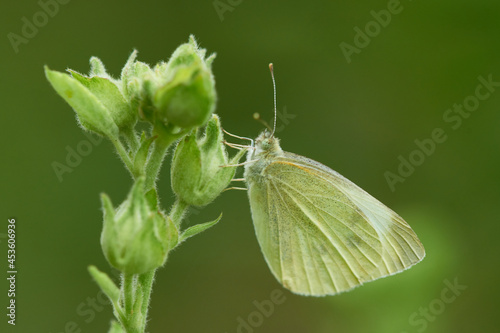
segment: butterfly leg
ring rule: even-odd
[[[246,190],[244,191],[248,190],[247,188],[237,187],[229,187],[231,188],[227,188],[223,190],[223,192],[229,190]]]
[[[230,143],[224,140],[222,142],[226,145],[232,148],[240,150],[247,149],[255,149],[255,147],[246,145],[242,145],[233,143]]]
[[[254,140],[250,138],[238,136],[230,133],[223,129],[221,130],[228,135],[239,139],[246,140],[250,141],[251,143],[252,148],[254,145]]]
[[[237,164],[221,165],[218,167],[231,167],[244,166],[244,165],[253,163],[260,160],[256,159],[253,159],[255,160],[252,160],[244,162]]]
[[[230,181],[245,181],[245,178],[235,178]]]

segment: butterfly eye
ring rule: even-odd
[[[266,138],[266,139],[263,140],[261,144],[262,148],[265,150],[267,150],[270,146],[270,140]]]

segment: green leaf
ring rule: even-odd
[[[192,199],[197,197],[197,187],[202,176],[202,162],[200,149],[197,144],[196,131],[193,130],[191,134],[183,138],[178,144],[175,150],[171,167],[171,180],[172,188],[176,195],[183,200],[189,201],[189,204],[198,202],[192,202]]]
[[[118,128],[114,122],[110,113],[103,103],[87,88],[73,77],[63,73],[50,70],[46,65],[45,70],[46,76],[49,81],[58,94],[74,109],[82,126],[86,129],[105,136],[116,138],[118,137]]]
[[[180,243],[191,237],[196,235],[206,230],[214,225],[219,222],[222,217],[222,212],[217,219],[213,221],[195,225],[188,228],[183,232],[179,238],[179,243]]]
[[[125,333],[125,332],[122,327],[121,324],[114,320],[112,320],[110,330],[109,329],[108,333]]]
[[[113,304],[117,304],[120,296],[120,290],[107,274],[98,270],[95,266],[88,266],[88,270],[90,274],[94,279],[104,293],[106,294]]]
[[[133,96],[132,95],[129,89],[129,84],[131,80],[134,76],[134,66],[138,52],[137,50],[133,50],[121,72],[121,76],[120,80],[122,87],[121,85],[121,89],[128,100],[129,99]]]
[[[94,76],[109,77],[107,73],[104,65],[100,59],[96,57],[91,57],[90,60],[90,76]]]
[[[111,200],[107,194],[101,192],[100,196],[104,214],[104,219],[107,220],[113,220],[115,215],[115,211],[112,203]]]
[[[89,77],[84,76],[72,70],[68,70],[72,76],[87,88],[108,110],[115,123],[119,128],[128,127],[135,125],[138,116],[131,108],[125,99],[118,87],[110,78],[97,76]]]
[[[206,61],[207,66],[210,70],[212,65],[216,57],[216,53],[212,53],[206,60]]]
[[[122,70],[121,75],[121,80],[127,82],[133,74],[134,67],[134,63],[135,63],[137,57],[138,51],[134,49],[132,53],[130,55],[125,65]]]
[[[154,188],[146,192],[145,196],[147,203],[148,203],[151,210],[154,211],[158,210],[158,200],[157,193],[155,188]]]
[[[179,231],[177,227],[169,216],[166,216],[166,240],[167,238],[166,246],[168,250],[169,251],[176,247],[181,241],[180,240],[179,235]]]

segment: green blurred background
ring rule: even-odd
[[[217,110],[227,131],[254,138],[263,127],[251,118],[254,111],[272,117],[272,87],[267,64],[274,61],[278,95],[278,109],[292,116],[281,120],[282,129],[279,133],[283,149],[310,157],[337,170],[402,215],[416,231],[428,251],[425,260],[407,272],[368,284],[351,292],[332,297],[318,298],[296,296],[281,288],[268,269],[255,238],[245,191],[227,191],[211,205],[190,216],[190,223],[206,222],[224,211],[222,223],[178,248],[158,273],[151,306],[148,332],[238,332],[238,319],[258,318],[254,301],[268,300],[273,289],[283,290],[285,300],[272,314],[247,332],[498,332],[499,284],[498,280],[500,170],[500,88],[483,101],[455,131],[443,118],[444,111],[474,94],[480,75],[500,82],[500,3],[496,1],[401,1],[399,12],[348,62],[339,46],[342,42],[354,44],[355,29],[375,20],[370,12],[387,9],[388,1],[220,1],[226,8],[220,17],[212,1],[69,1],[15,52],[7,34],[22,34],[23,16],[30,21],[43,9],[36,0],[2,3],[1,102],[1,177],[0,268],[5,276],[7,218],[17,218],[17,326],[6,324],[7,285],[4,277],[0,284],[2,299],[0,332],[106,332],[112,315],[109,306],[89,305],[99,291],[85,269],[91,263],[115,276],[100,251],[101,213],[98,193],[107,192],[116,204],[123,200],[132,182],[107,141],[93,147],[92,152],[60,182],[51,165],[54,161],[65,163],[68,147],[75,149],[86,138],[78,127],[72,110],[53,90],[44,77],[43,66],[87,72],[89,57],[98,55],[116,76],[134,47],[139,50],[139,60],[153,64],[168,57],[192,33],[209,52],[218,52],[214,68],[219,99]],[[414,141],[429,138],[434,128],[442,128],[448,138],[392,192],[383,174],[387,171],[397,173],[400,155],[407,158],[417,147]],[[162,202],[168,206],[173,200],[166,163],[159,185]],[[449,302],[447,284],[456,281],[467,288]]]

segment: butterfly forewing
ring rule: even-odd
[[[301,156],[289,153],[281,157],[277,157],[260,172],[261,181],[249,182],[249,192],[253,218],[259,243],[266,259],[274,275],[284,286],[297,293],[309,295],[321,295],[334,294],[351,289],[365,282],[398,272],[420,261],[424,255],[423,247],[412,229],[395,213],[338,173],[319,163]]]

